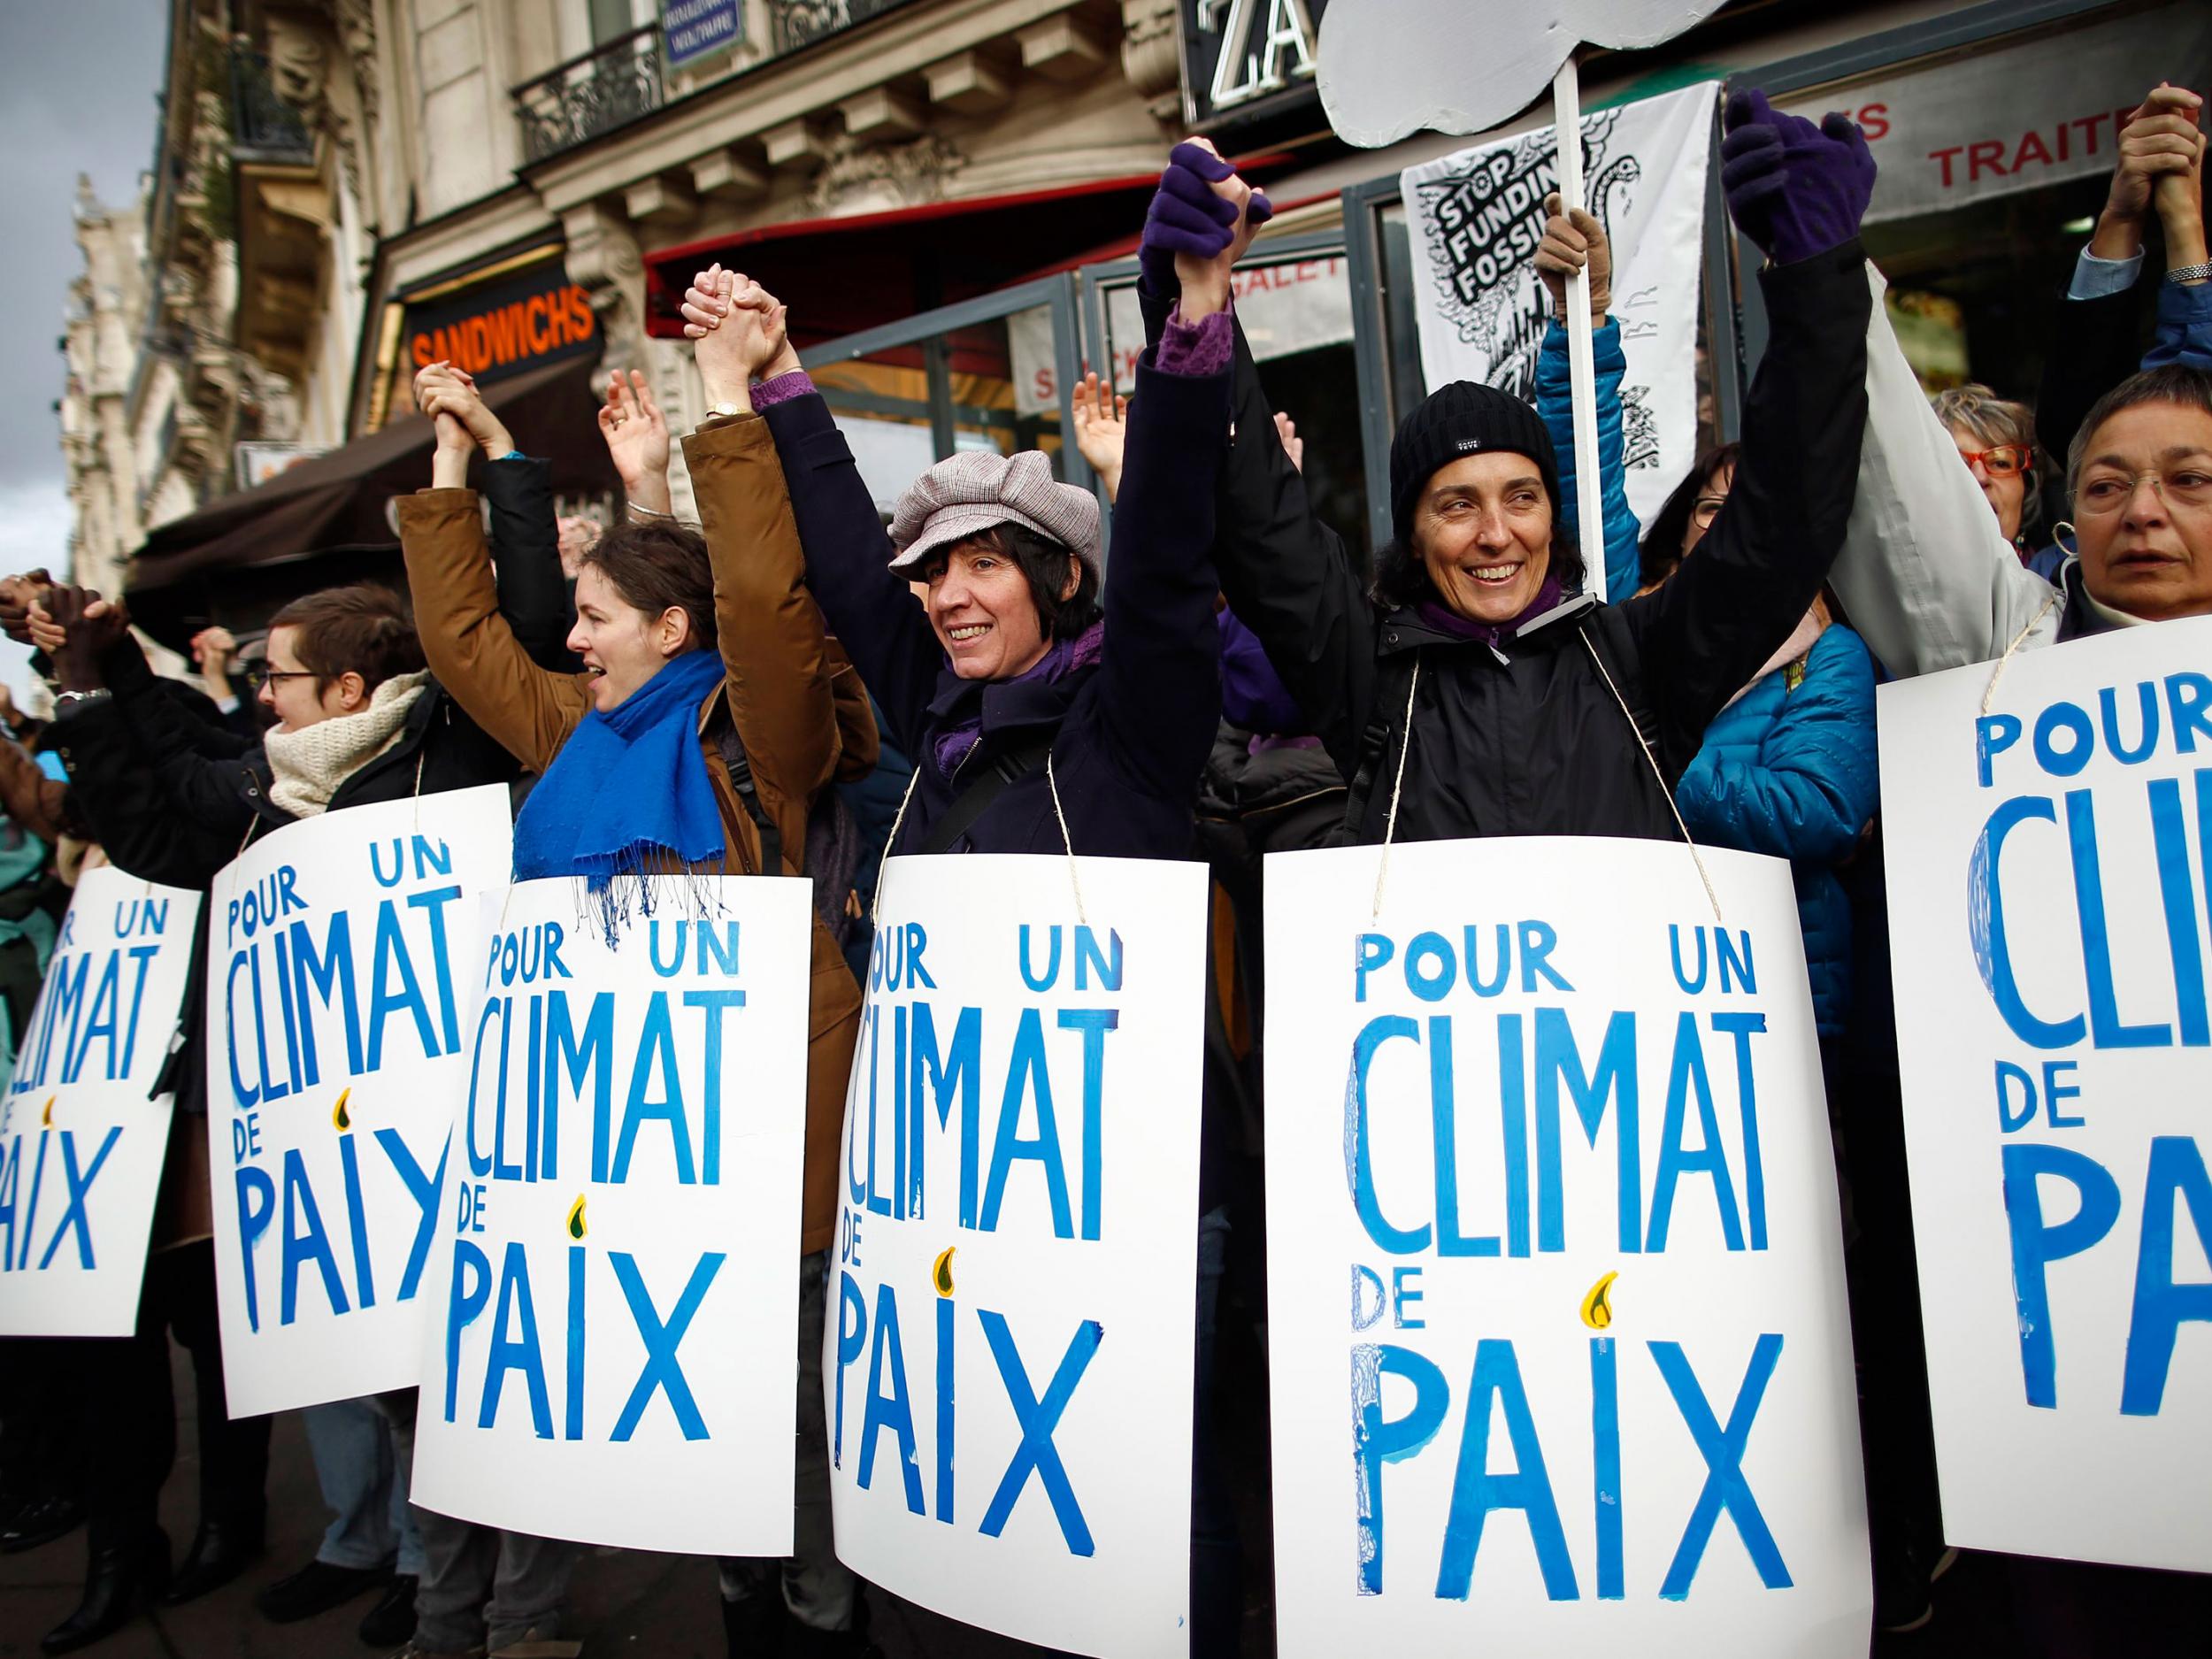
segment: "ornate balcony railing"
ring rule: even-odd
[[[523,131],[526,161],[534,163],[619,127],[660,108],[664,100],[658,25],[652,25],[615,39],[514,89],[513,97]]]
[[[894,10],[907,0],[768,0],[772,18],[773,49],[778,55],[795,50]]]
[[[313,145],[297,111],[279,99],[273,88],[266,57],[242,42],[234,44],[230,56],[230,85],[234,150],[245,159],[303,165],[313,160]]]

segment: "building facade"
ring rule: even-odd
[[[326,454],[263,488],[271,504],[306,487],[390,490],[429,441],[411,404],[414,369],[442,357],[471,368],[526,449],[577,451],[556,479],[569,510],[611,513],[611,479],[588,463],[591,391],[612,368],[644,370],[677,430],[703,412],[675,309],[691,273],[715,260],[758,278],[790,304],[795,334],[880,498],[958,447],[1041,446],[1071,481],[1094,481],[1063,435],[1078,374],[1093,365],[1125,384],[1141,341],[1131,254],[1162,156],[1185,133],[1203,131],[1263,180],[1280,211],[1239,277],[1239,299],[1271,391],[1300,423],[1316,506],[1351,535],[1387,534],[1383,486],[1392,425],[1425,391],[1402,170],[1549,122],[1542,105],[1480,138],[1423,134],[1384,151],[1354,151],[1330,134],[1314,85],[1315,42],[1327,0],[173,0],[171,87],[157,173],[137,213],[88,209],[65,418],[85,557],[139,554],[132,580],[180,618],[222,612],[237,559],[288,561],[374,540],[379,499],[273,518],[264,542],[242,540],[242,509],[217,500],[250,480],[251,443]],[[1602,110],[1701,81],[1770,86],[1801,107],[1851,109],[1874,140],[1885,181],[1870,232],[1932,382],[1959,373],[2032,393],[2044,307],[2101,195],[2120,87],[2212,81],[2206,25],[2185,6],[2126,0],[1902,1],[1843,6],[1733,5],[1656,51],[1591,54],[1582,73],[1586,109]],[[1713,184],[1698,269],[1702,432],[1732,436],[1763,324]],[[2101,119],[2104,153],[2056,152],[2022,135]]]

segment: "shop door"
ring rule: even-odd
[[[803,362],[835,416],[879,511],[888,516],[902,492],[926,468],[964,449],[1042,450],[1062,480],[1093,489],[1095,480],[1071,442],[1071,391],[1081,361],[1073,277],[1061,275],[1025,284],[815,347],[803,353]]]

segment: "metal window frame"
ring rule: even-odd
[[[1085,361],[1088,365],[1110,365],[1111,342],[1107,324],[1106,296],[1108,290],[1133,285],[1141,273],[1139,260],[1132,255],[1083,266],[1079,273]],[[1238,266],[1245,269],[1319,257],[1351,256],[1345,234],[1340,228],[1325,228],[1259,241]],[[1102,480],[1094,482],[1106,522],[1110,526],[1111,505],[1105,495]],[[1359,349],[1359,318],[1355,296],[1354,338],[1356,358]],[[1348,269],[1348,275],[1356,283],[1356,270]]]
[[[1066,480],[1086,489],[1097,489],[1096,479],[1073,441],[1072,388],[1080,377],[1084,349],[1074,273],[1062,273],[941,307],[811,347],[800,354],[803,366],[809,369],[849,361],[881,350],[924,343],[945,334],[1046,305],[1050,307],[1063,435],[1063,466]]]
[[[1913,61],[2024,33],[2047,25],[2124,9],[2124,0],[1991,0],[1946,15],[1903,25],[1831,47],[1732,72],[1724,84],[1730,94],[1740,88],[1756,88],[1773,95],[1784,95],[1895,68]],[[1747,277],[1764,262],[1762,251],[1727,226],[1724,205],[1716,222],[1709,217],[1709,243],[1715,234],[1735,239],[1736,358],[1746,388],[1763,353],[1769,332],[1761,286]]]
[[[1399,174],[1392,173],[1345,188],[1340,194],[1352,292],[1355,348],[1367,494],[1371,547],[1384,547],[1393,534],[1388,455],[1394,431],[1388,357],[1388,337],[1382,288],[1383,263],[1379,232],[1379,210],[1402,199]]]

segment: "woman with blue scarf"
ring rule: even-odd
[[[584,672],[561,674],[537,665],[502,618],[477,495],[465,487],[469,453],[495,425],[465,376],[435,364],[417,377],[417,401],[439,428],[432,488],[400,502],[400,530],[426,654],[441,684],[527,769],[541,774],[515,824],[515,877],[583,877],[610,931],[635,924],[652,902],[651,875],[801,874],[810,810],[840,767],[874,762],[873,724],[841,720],[833,681],[841,670],[803,582],[800,544],[775,445],[748,396],[748,380],[780,344],[749,311],[697,353],[713,413],[684,444],[704,535],[645,503],[584,554],[575,583],[576,623],[566,641]],[[825,1274],[835,1211],[838,1144],[860,1005],[858,986],[818,913],[813,935],[802,1237],[798,1381],[802,1446],[794,1559],[784,1571],[808,1582],[810,1608],[826,1631],[850,1636],[856,1581],[833,1558],[819,1374]],[[425,1594],[417,1642],[428,1654],[500,1648],[503,1609],[434,1617]],[[646,403],[627,418],[657,419]]]

